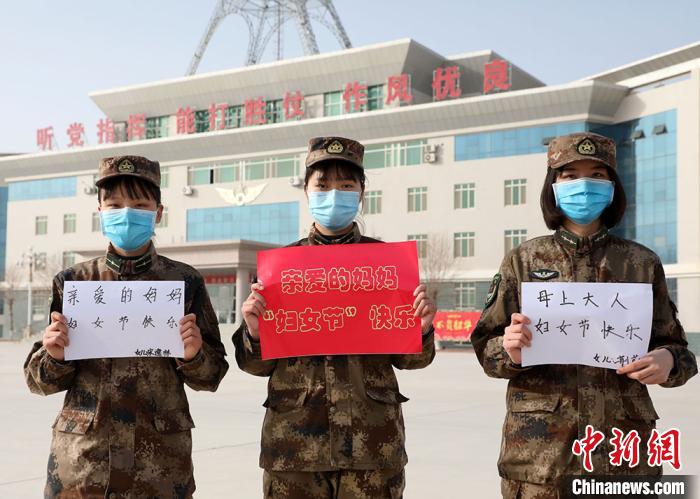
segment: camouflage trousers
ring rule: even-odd
[[[522,481],[503,479],[501,481],[501,491],[503,499],[559,499],[560,495],[557,487],[549,485],[536,484]]]
[[[394,470],[344,470],[320,472],[282,472],[265,470],[263,477],[263,498],[268,499],[402,499],[405,485],[404,469]]]

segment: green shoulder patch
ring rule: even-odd
[[[502,278],[501,274],[497,273],[493,278],[487,294],[486,299],[484,306],[484,309],[488,308],[495,300],[497,295],[499,286],[501,282]]]

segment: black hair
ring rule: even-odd
[[[549,167],[542,189],[540,199],[540,203],[545,223],[550,230],[557,230],[563,223],[566,217],[556,205],[556,201],[552,186],[560,175],[562,174],[565,167],[555,169]],[[623,216],[627,205],[625,192],[619,177],[616,171],[606,165],[606,169],[608,173],[610,181],[614,182],[614,191],[612,204],[603,211],[600,218],[603,225],[610,229],[618,224]]]
[[[304,183],[304,189],[306,190],[311,177],[315,171],[320,171],[320,180],[325,180],[329,177],[335,178],[341,180],[352,180],[358,182],[361,187],[362,194],[365,189],[366,178],[364,169],[350,162],[341,160],[324,160],[306,168]]]
[[[146,198],[155,201],[157,205],[161,205],[161,192],[160,188],[149,182],[138,177],[125,175],[111,177],[105,181],[98,190],[98,202],[102,202],[103,199],[108,199],[114,195],[116,191],[121,189],[129,198],[133,200],[141,198]]]

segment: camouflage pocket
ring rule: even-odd
[[[308,398],[309,390],[305,388],[283,389],[269,389],[267,398],[262,406],[278,412],[286,412],[303,406]]]
[[[551,413],[555,412],[560,402],[562,396],[558,393],[548,394],[525,392],[521,392],[514,396],[509,398],[507,406],[509,411],[515,413],[540,412],[547,412]]]
[[[366,387],[365,391],[368,397],[369,398],[375,401],[387,404],[399,404],[410,400],[402,394],[396,389],[388,387]]]
[[[621,398],[623,408],[626,419],[649,422],[653,422],[659,419],[659,417],[654,407],[650,397],[632,397],[623,395]]]
[[[94,411],[90,410],[84,410],[69,408],[63,408],[52,426],[56,430],[62,432],[76,434],[86,434],[92,423],[95,415]]]
[[[189,410],[185,409],[180,410],[166,411],[167,412],[158,413],[153,416],[153,423],[157,431],[161,433],[175,433],[190,430],[195,427],[193,420],[190,415]]]

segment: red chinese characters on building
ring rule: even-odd
[[[496,91],[503,91],[511,89],[510,65],[506,60],[498,59],[485,63],[484,68],[483,93],[486,94]]]
[[[676,470],[681,470],[680,447],[680,441],[681,437],[680,430],[672,428],[661,434],[655,429],[652,430],[650,437],[647,443],[648,457],[648,464],[651,466],[660,466],[665,463],[669,464]]]
[[[303,94],[299,91],[294,92],[285,92],[283,102],[284,116],[285,120],[290,120],[298,118],[303,118],[304,114],[303,103]]]
[[[180,107],[176,114],[176,134],[190,134],[195,132],[195,115],[194,111],[189,106],[185,108]]]
[[[66,131],[69,140],[68,147],[82,147],[84,144],[83,136],[85,132],[84,127],[82,123],[75,122],[69,125]]]
[[[393,75],[388,77],[387,84],[387,95],[385,103],[388,105],[397,100],[401,103],[406,104],[410,104],[413,99],[411,88],[411,78],[409,74],[401,74],[399,75]]]
[[[127,137],[129,141],[145,138],[145,121],[146,119],[145,114],[141,113],[143,114],[130,115],[128,119],[127,126]]]
[[[37,145],[41,151],[53,150],[53,137],[54,139],[53,131],[53,127],[46,127],[37,130]]]
[[[593,425],[587,425],[585,431],[585,438],[574,440],[572,447],[572,451],[574,455],[583,457],[583,465],[585,470],[589,472],[593,472],[592,458],[592,454],[600,443],[605,439],[605,434],[594,429]]]
[[[209,131],[220,130],[225,129],[226,123],[226,111],[229,106],[225,103],[216,104],[212,103],[209,108],[208,116],[209,122]]]
[[[432,87],[434,100],[437,101],[445,100],[447,98],[456,98],[461,96],[460,79],[460,70],[458,66],[450,66],[445,68],[437,68],[434,72]]]
[[[103,118],[105,119],[100,119],[97,125],[97,130],[98,144],[115,143],[115,130],[114,123],[108,118]]]
[[[638,465],[639,461],[639,446],[641,439],[638,432],[635,430],[630,431],[626,436],[623,431],[616,428],[611,428],[614,436],[610,442],[614,449],[609,453],[610,463],[614,466],[620,466],[625,460],[631,468]]]
[[[342,96],[345,112],[348,113],[352,111],[356,112],[361,110],[363,105],[367,105],[367,86],[356,81],[355,82],[347,83]]]
[[[245,122],[246,126],[262,125],[266,123],[266,103],[260,96],[256,99],[247,99],[244,104]]]

